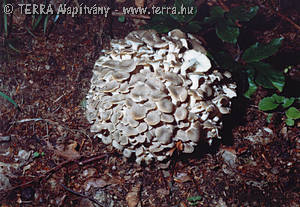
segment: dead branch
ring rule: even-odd
[[[223,11],[224,9],[227,13],[229,10],[229,9],[224,3],[222,0],[217,0],[218,4],[222,7]]]
[[[61,186],[66,190],[73,194],[81,197],[86,198],[95,203],[99,206],[102,207],[102,206],[97,200],[93,198],[80,193],[72,190],[64,185],[60,183]]]
[[[280,17],[284,20],[288,22],[293,25],[296,29],[300,31],[300,26],[293,21],[291,19],[284,15],[279,12],[275,11],[273,11],[276,15]]]

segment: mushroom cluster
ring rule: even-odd
[[[92,124],[91,129],[105,144],[109,144],[121,151],[125,157],[135,156],[137,164],[143,162],[147,164],[153,160],[166,161],[171,155],[172,150],[180,144],[182,153],[192,153],[200,140],[204,140],[211,144],[214,138],[220,138],[219,131],[222,127],[221,115],[230,113],[230,99],[236,96],[236,85],[230,81],[231,75],[228,71],[222,72],[211,69],[211,64],[200,41],[190,34],[186,34],[178,30],[172,30],[166,35],[159,35],[153,30],[141,30],[131,32],[123,39],[111,41],[112,50],[105,50],[103,55],[96,61],[91,82],[91,87],[87,96],[87,110],[86,114],[88,121]]]

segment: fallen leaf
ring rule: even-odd
[[[87,191],[92,187],[101,188],[105,187],[109,185],[122,185],[124,184],[123,180],[119,177],[113,177],[106,175],[101,176],[103,177],[97,178],[90,178],[84,183],[83,188]]]
[[[57,150],[57,149],[53,151],[57,154],[57,155],[67,159],[68,160],[76,159],[80,157],[80,154],[76,149],[78,145],[78,143],[74,141],[74,142],[65,147],[65,150]]]
[[[239,148],[237,152],[238,155],[245,153],[248,149],[248,147],[241,147],[243,148]]]
[[[102,188],[107,186],[111,184],[110,183],[101,178],[91,178],[89,179],[84,183],[83,187],[85,191],[88,191],[91,187],[98,188]]]
[[[128,207],[136,207],[138,204],[140,200],[140,196],[139,193],[140,195],[141,184],[138,184],[133,187],[132,188],[130,192],[126,195],[126,200],[128,204]]]
[[[192,178],[188,175],[185,173],[178,173],[174,179],[175,182],[182,183],[190,181],[192,181]]]

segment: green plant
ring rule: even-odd
[[[227,12],[220,7],[219,6],[215,6],[210,9],[210,17],[206,17],[203,22],[202,24],[214,25],[215,27],[216,33],[219,38],[224,41],[230,43],[237,43],[237,39],[240,33],[239,28],[239,22],[245,22],[249,21],[256,15],[259,8],[258,6],[250,7],[248,10],[245,6],[240,6],[232,8]]]
[[[7,13],[3,12],[3,19],[4,35],[4,46],[8,46],[11,49],[18,53],[20,53],[20,51],[19,50],[15,48],[13,43],[15,42],[15,39],[13,39],[9,38],[8,20],[8,16]],[[2,4],[2,5],[3,11],[5,6],[6,6],[7,2],[8,1],[4,0]]]
[[[37,158],[41,156],[44,156],[46,154],[44,152],[38,153],[40,152],[34,152],[33,154],[33,158]]]
[[[0,96],[2,97],[11,103],[18,109],[19,109],[19,107],[15,101],[11,98],[2,92],[0,90]]]
[[[279,109],[285,110],[286,119],[285,121],[288,126],[293,126],[295,122],[295,120],[300,119],[300,111],[295,107],[291,105],[296,104],[296,102],[300,102],[300,98],[296,99],[298,98],[293,97],[289,98],[282,96],[276,95],[278,94],[273,94],[272,96],[263,98],[260,102],[258,106],[260,110],[265,111],[271,111],[276,109],[281,110]]]
[[[197,8],[194,3],[194,0],[175,0],[174,6],[171,14],[160,14],[154,15],[148,23],[147,25],[144,25],[144,29],[154,29],[158,32],[161,33],[165,33],[171,30],[176,29],[180,29],[185,32],[189,32],[193,33],[197,32],[202,29],[200,21],[193,21],[197,13]],[[185,12],[181,12],[181,11],[185,9]]]
[[[118,19],[119,22],[124,23],[126,19],[126,17],[124,16],[119,16]]]
[[[215,62],[217,64],[230,70],[235,73],[242,73],[246,74],[248,83],[248,87],[244,95],[245,97],[249,98],[256,90],[258,85],[268,89],[277,89],[282,92],[285,82],[285,78],[283,72],[278,71],[273,69],[272,65],[268,63],[261,61],[275,54],[279,49],[281,45],[283,38],[278,38],[273,40],[266,44],[256,43],[244,51],[240,58],[234,59],[228,54],[224,52],[214,53],[210,53],[214,55],[210,55]]]
[[[4,27],[4,33],[6,38],[8,35],[8,22],[7,13],[5,12],[3,12]],[[7,1],[6,0],[3,0],[2,9],[4,10],[5,5],[6,7]]]
[[[37,29],[40,24],[43,23],[43,31],[44,35],[45,35],[47,31],[47,27],[49,23],[49,20],[52,15],[53,14],[41,14],[37,15],[33,14],[32,16],[31,27],[33,31]],[[54,19],[53,22],[54,24],[58,20],[59,16],[60,15],[56,14]],[[44,1],[44,5],[46,9],[48,5],[49,5],[46,0]],[[32,35],[35,37],[31,31],[27,28],[27,31]]]
[[[197,206],[199,201],[203,200],[202,199],[202,197],[200,196],[193,196],[191,197],[190,197],[187,199],[189,203],[190,206]]]

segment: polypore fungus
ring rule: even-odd
[[[211,64],[200,41],[190,34],[186,34],[178,30],[174,30],[165,35],[160,36],[153,30],[142,30],[132,32],[124,39],[111,41],[112,50],[103,50],[104,54],[96,61],[91,82],[91,87],[87,96],[87,110],[86,114],[88,121],[92,124],[91,129],[105,144],[109,144],[121,151],[125,157],[135,156],[137,163],[145,162],[147,164],[154,160],[165,161],[164,166],[166,167],[173,150],[177,145],[183,153],[192,153],[201,139],[211,144],[214,138],[220,138],[219,131],[222,127],[222,115],[230,113],[231,99],[236,96],[236,85],[230,82],[231,75],[228,71],[222,72],[211,69]]]

